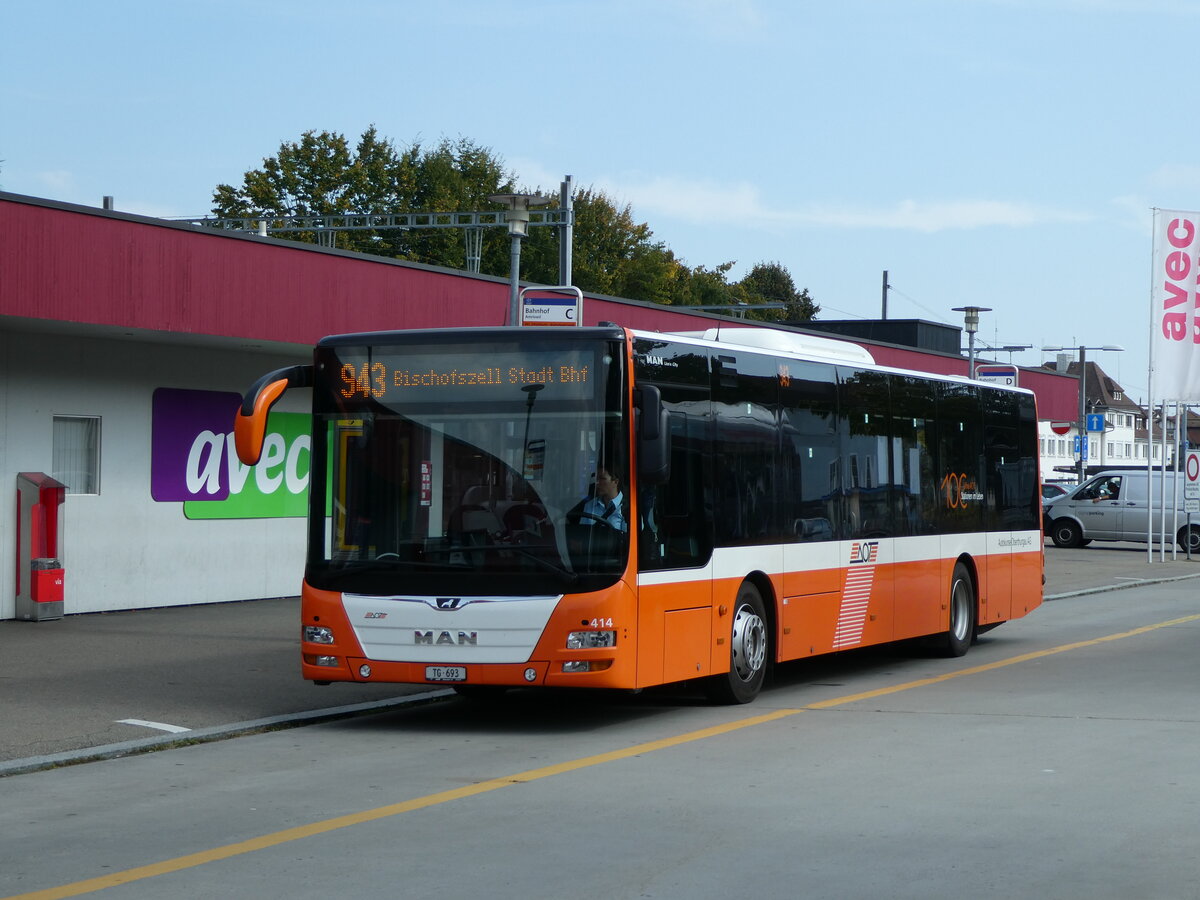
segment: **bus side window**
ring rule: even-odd
[[[915,535],[936,533],[936,519],[938,503],[938,478],[935,464],[936,426],[934,415],[936,396],[933,384],[923,379],[893,374],[892,383],[893,512],[899,534]]]
[[[668,418],[671,435],[671,468],[669,480],[662,484],[642,488],[639,497],[641,538],[639,558],[641,570],[688,568],[704,565],[711,554],[710,518],[711,492],[704,476],[704,461],[707,451],[707,423],[704,418],[671,411]]]
[[[843,538],[886,537],[896,534],[892,505],[890,419],[890,393],[889,376],[885,373],[839,367],[840,399],[839,435],[843,462]]]
[[[781,461],[778,492],[781,520],[790,532],[785,539],[805,542],[835,540],[840,517],[840,482],[837,439],[837,394],[833,371],[829,368],[796,361],[787,361],[787,380],[780,392]]]

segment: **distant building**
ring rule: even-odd
[[[1100,416],[1103,429],[1089,431],[1085,473],[1089,474],[1108,468],[1146,466],[1150,445],[1146,410],[1128,397],[1123,388],[1096,363],[1089,361],[1085,364],[1085,416]],[[1059,428],[1055,430],[1055,422],[1041,421],[1039,428],[1043,480],[1064,483],[1076,482],[1078,415],[1077,411],[1057,421]],[[1057,362],[1046,362],[1042,368],[1078,379],[1079,363],[1064,356]],[[1162,437],[1160,423],[1155,420],[1153,462],[1157,466],[1162,460]],[[1168,421],[1167,464],[1173,467],[1174,420]]]

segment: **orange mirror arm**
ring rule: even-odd
[[[239,458],[244,465],[255,465],[260,459],[265,439],[267,421],[270,410],[288,388],[312,385],[312,366],[294,366],[272,372],[259,379],[246,394],[235,418],[234,427],[235,446]]]

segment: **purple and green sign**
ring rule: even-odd
[[[151,496],[156,502],[182,502],[185,516],[190,519],[303,517],[306,513],[311,453],[311,415],[296,413],[270,413],[262,457],[256,466],[245,466],[239,460],[234,446],[233,421],[242,397],[235,393],[159,388],[154,391],[152,403]]]

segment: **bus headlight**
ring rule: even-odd
[[[320,626],[310,626],[303,626],[302,638],[305,642],[321,644],[333,644],[335,639],[331,628]]]
[[[606,648],[615,646],[616,631],[577,631],[569,633],[566,644],[567,649],[577,649]]]

